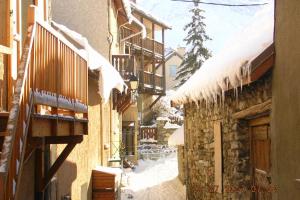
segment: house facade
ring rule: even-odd
[[[185,51],[185,47],[178,47],[176,50],[172,49],[166,53],[166,65],[165,63],[166,69],[166,90],[175,89],[175,87],[179,82],[179,80],[176,80],[177,73],[182,62],[184,57]]]
[[[165,58],[164,54],[165,44],[165,31],[170,28],[167,24],[156,18],[132,1],[129,5],[132,15],[131,17],[133,22],[131,24],[124,22],[124,18],[118,18],[119,34],[119,43],[122,53],[118,55],[113,55],[113,62],[125,80],[129,80],[131,75],[138,79],[138,85],[133,94],[133,99],[128,98],[127,105],[121,106],[116,103],[117,110],[122,111],[122,139],[125,149],[126,158],[132,161],[136,161],[138,157],[137,152],[138,136],[141,125],[149,124],[153,119],[153,115],[150,108],[156,103],[161,96],[165,95],[166,86],[165,85]]]
[[[1,1],[1,63],[0,68],[2,80],[1,89],[1,153],[0,164],[1,168],[0,185],[0,199],[23,199],[25,194],[27,199],[42,198],[46,188],[57,171],[75,146],[83,141],[84,135],[88,135],[88,66],[86,58],[74,45],[64,38],[48,24],[48,1]],[[50,148],[57,144],[64,144],[63,151],[57,154],[57,158],[54,163],[49,163]]]
[[[110,31],[117,30],[116,19],[115,15],[117,7],[124,10],[123,1],[116,1],[112,4],[108,4],[106,10],[102,10],[102,4],[96,15],[105,16],[103,22],[94,28],[105,28],[100,30],[100,37],[94,37],[87,34],[84,29],[71,23],[66,27],[62,26],[54,21],[60,14],[55,1],[24,1],[2,0],[1,5],[1,49],[0,53],[1,89],[1,107],[0,111],[1,129],[0,189],[1,199],[23,199],[25,195],[27,199],[60,199],[64,198],[81,199],[92,199],[92,193],[91,174],[98,165],[107,166],[114,165],[110,160],[119,147],[110,145],[117,132],[121,129],[121,115],[113,109],[113,104],[109,89],[116,88],[122,92],[126,85],[118,72],[109,63],[109,55],[113,52],[117,52],[115,45],[105,40]],[[105,74],[115,78],[109,82]],[[87,40],[79,37],[78,33],[82,34]],[[109,27],[109,23],[114,24],[114,29]],[[94,55],[96,60],[91,60],[90,55]],[[116,139],[120,144],[119,134]],[[78,32],[70,32],[71,28]]]
[[[272,104],[271,130],[272,150],[272,161],[273,167],[272,180],[278,187],[277,193],[273,193],[273,199],[297,199],[300,194],[300,186],[299,182],[300,172],[300,162],[297,155],[300,151],[299,141],[300,143],[299,132],[300,128],[299,117],[300,111],[299,107],[300,89],[298,82],[299,72],[299,38],[296,36],[299,35],[299,27],[291,23],[291,20],[295,22],[299,21],[299,12],[300,6],[298,1],[293,0],[283,3],[282,1],[276,0],[275,3],[275,52],[276,50],[275,67],[273,72],[272,91],[274,101]]]
[[[185,168],[185,177],[188,199],[271,199],[273,194],[278,191],[278,186],[272,181],[271,176],[274,170],[272,160],[271,138],[272,86],[273,69],[275,60],[273,38],[273,10],[271,6],[261,11],[255,16],[253,21],[246,29],[248,34],[256,33],[254,37],[250,37],[245,42],[243,33],[238,33],[234,38],[230,52],[226,49],[210,59],[201,67],[205,68],[198,71],[182,86],[178,90],[173,97],[173,101],[178,104],[184,104],[185,118],[184,128],[185,134],[184,156]]]

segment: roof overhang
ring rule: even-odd
[[[131,8],[133,12],[134,13],[135,13],[143,17],[144,18],[148,19],[149,21],[153,22],[158,25],[165,29],[172,29],[172,27],[164,22],[163,22],[146,11],[137,5],[135,3],[131,2]]]

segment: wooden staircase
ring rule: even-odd
[[[35,151],[35,179],[32,184],[35,184],[35,199],[43,199],[43,192],[54,175],[75,146],[83,140],[83,135],[87,133],[88,128],[87,91],[87,81],[88,69],[86,60],[80,56],[79,51],[75,48],[67,40],[63,38],[47,24],[36,20],[36,8],[30,6],[28,18],[28,31],[27,38],[21,60],[18,69],[18,76],[13,99],[9,113],[0,113],[0,148],[1,152],[0,161],[0,200],[7,200],[20,199],[18,191],[20,187],[25,187],[20,182],[25,161],[29,158],[33,151]],[[44,147],[51,144],[68,144],[48,171],[43,171],[44,161]],[[40,107],[44,107],[44,111],[42,113]]]

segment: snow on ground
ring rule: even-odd
[[[177,177],[178,173],[177,155],[173,154],[165,158],[162,158],[156,161],[152,160],[139,160],[139,164],[136,169],[132,172],[127,172],[123,178],[128,185],[122,189],[121,199],[124,200],[130,199],[139,200],[185,200],[185,187],[181,183]]]

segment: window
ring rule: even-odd
[[[177,69],[177,65],[170,65],[169,68],[169,73],[171,77],[176,77]]]

